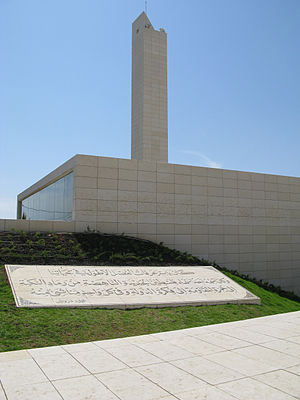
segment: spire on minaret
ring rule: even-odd
[[[144,10],[136,19],[133,23],[133,24],[131,25],[136,26],[137,30],[139,28],[145,27],[154,29],[148,17],[145,12]]]

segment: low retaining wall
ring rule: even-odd
[[[23,230],[25,232],[37,232],[35,231],[44,232],[52,232],[50,231],[59,232],[78,232],[83,231],[87,228],[82,229],[82,222],[76,231],[76,223],[73,221],[69,222],[61,221],[27,220],[19,219],[0,219],[0,232],[7,231],[15,230],[15,231],[19,230]]]
[[[282,259],[276,259],[278,253],[274,252],[272,267],[271,269],[269,264],[261,262],[260,269],[257,269],[257,263],[255,259],[260,257],[260,253],[258,252],[252,256],[253,261],[248,263],[247,271],[244,271],[241,263],[237,261],[226,261],[226,254],[213,258],[210,257],[205,254],[197,254],[192,252],[193,255],[210,259],[211,261],[215,261],[220,265],[232,270],[236,270],[241,273],[245,273],[252,277],[254,277],[281,287],[286,290],[293,291],[295,294],[300,295],[300,268],[295,268],[298,261],[286,262]],[[0,232],[16,230],[15,231],[21,230],[25,232],[82,232],[86,231],[90,228],[95,228],[90,226],[88,222],[76,221],[69,222],[59,221],[25,220],[19,219],[0,219]],[[177,244],[171,245],[165,245],[171,248],[175,248],[182,251],[182,242]],[[124,233],[135,237],[146,238],[144,235]],[[293,237],[293,242],[299,241],[299,235],[294,234]],[[203,250],[208,249],[207,245],[203,244]],[[107,233],[104,229],[102,233]],[[157,241],[154,237],[152,241]],[[107,232],[110,233],[117,233],[115,232]]]

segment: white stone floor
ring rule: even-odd
[[[289,313],[241,321],[135,337],[10,352],[0,354],[0,375],[1,379],[0,400],[59,400],[159,400],[235,400],[291,400],[300,398],[300,312]]]

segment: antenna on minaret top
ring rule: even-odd
[[[147,0],[145,0],[145,12],[147,15]]]

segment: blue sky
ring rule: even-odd
[[[169,162],[295,176],[300,176],[299,148],[300,144],[300,0],[148,0],[148,15],[155,29],[163,27],[168,35],[169,151]],[[77,153],[130,158],[131,56],[131,24],[144,8],[144,0],[0,0],[0,164],[0,218],[16,218],[16,195]]]

